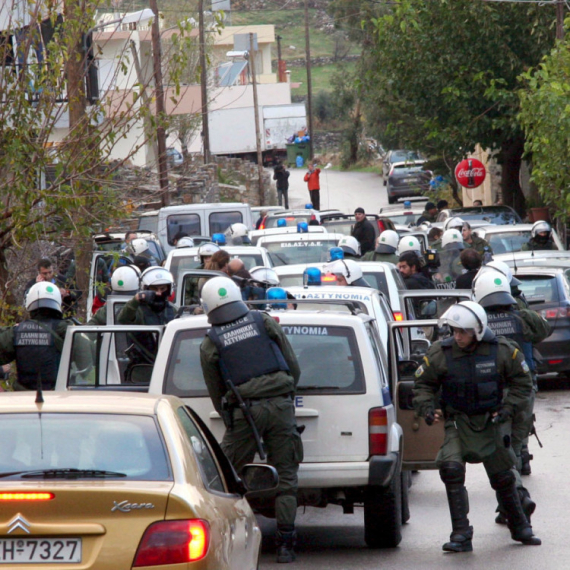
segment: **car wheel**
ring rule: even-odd
[[[385,488],[376,486],[368,487],[364,503],[364,518],[365,542],[371,548],[392,548],[398,546],[402,538],[401,532],[402,520],[402,482],[401,473],[397,473],[393,477],[389,486]]]
[[[401,502],[402,516],[402,524],[407,523],[410,518],[409,497],[409,491],[412,482],[411,475],[411,471],[401,471],[401,494],[402,498]]]

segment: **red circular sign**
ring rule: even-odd
[[[456,166],[455,175],[457,180],[460,185],[466,188],[475,188],[479,186],[484,182],[486,175],[486,169],[482,162],[474,158],[469,158],[462,161]]]

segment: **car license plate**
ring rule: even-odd
[[[419,181],[415,178],[406,178],[405,177],[404,182],[409,184],[413,183],[417,183]]]
[[[0,539],[0,564],[19,564],[32,563],[36,564],[47,563],[56,563],[60,564],[69,563],[80,563],[82,558],[82,542],[81,538],[13,538],[9,539]]]

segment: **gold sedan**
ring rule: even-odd
[[[46,566],[51,568],[111,570],[142,568],[248,570],[257,568],[261,533],[246,497],[262,495],[275,489],[277,473],[269,466],[247,466],[239,479],[209,431],[195,415],[176,397],[114,392],[98,393],[89,392],[45,393],[43,403],[35,403],[36,395],[33,391],[0,394],[0,568],[17,566],[21,570]]]

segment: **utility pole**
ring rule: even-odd
[[[314,136],[313,129],[312,100],[312,91],[311,68],[310,43],[309,30],[308,0],[305,0],[304,10],[305,20],[305,30],[306,52],[306,62],[307,82],[308,98],[307,96],[308,104],[308,113],[309,143],[309,155],[311,161],[314,155],[313,152],[313,140]]]
[[[263,161],[261,147],[261,138],[259,117],[258,104],[257,84],[255,68],[255,64],[256,52],[254,44],[254,34],[250,32],[249,37],[250,42],[249,57],[249,62],[252,80],[253,89],[254,111],[256,135],[257,157],[258,166],[259,194],[260,206],[264,206],[263,164]]]
[[[282,59],[281,44],[282,37],[278,34],[276,37],[277,42],[278,58],[278,82],[283,82],[285,81],[284,74],[284,70],[282,69],[283,65]]]
[[[202,115],[202,130],[203,146],[204,164],[208,164],[210,160],[209,119],[208,114],[208,101],[207,76],[205,46],[204,11],[203,0],[199,0],[198,11],[199,9],[199,52],[201,83]]]
[[[161,205],[164,207],[169,205],[169,195],[168,170],[166,152],[166,135],[162,123],[165,113],[164,95],[161,62],[162,58],[159,22],[159,13],[157,4],[157,0],[149,0],[149,6],[154,14],[151,35],[152,39],[153,61],[155,90],[157,127],[156,132],[158,151],[158,167],[159,183],[161,191]]]
[[[557,0],[556,9],[556,38],[560,40],[564,39],[564,0]]]

